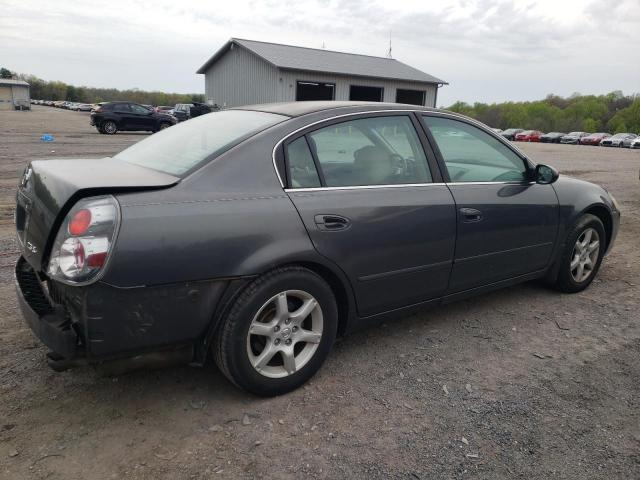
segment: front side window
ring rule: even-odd
[[[527,169],[523,160],[505,145],[493,136],[472,125],[452,119],[439,117],[423,116],[423,121],[431,132],[440,151],[452,182],[483,182],[522,181],[526,179]]]
[[[148,114],[150,110],[142,106],[135,104],[131,104],[131,109],[133,112],[134,113],[144,115]]]
[[[425,183],[431,182],[431,176],[427,166],[426,158],[413,124],[408,116],[388,116],[353,120],[329,126],[308,134],[309,146],[315,154],[328,187]]]

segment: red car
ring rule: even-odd
[[[601,132],[599,133],[594,133],[587,136],[583,137],[578,142],[583,145],[591,145],[598,146],[600,145],[600,141],[611,136],[612,135],[608,133]]]
[[[515,141],[534,142],[540,142],[540,137],[543,133],[541,131],[533,130],[526,130],[515,135]]]

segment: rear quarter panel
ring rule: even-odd
[[[118,195],[122,214],[122,223],[109,266],[103,281],[119,287],[126,287],[255,275],[279,264],[300,261],[324,261],[314,249],[298,213],[278,182],[271,159],[272,143],[256,139],[235,147],[177,185],[167,190]]]

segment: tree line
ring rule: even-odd
[[[527,102],[510,102],[489,104],[481,103],[468,104],[463,102],[456,102],[447,109],[476,119],[492,127],[501,129],[514,128],[533,129],[545,132],[557,131],[562,132],[578,131],[619,133],[623,132],[640,133],[640,94],[625,95],[618,90],[604,95],[585,95],[575,94],[567,98],[550,94],[543,100]]]
[[[84,103],[95,103],[121,100],[156,106],[161,105],[173,105],[180,103],[204,102],[204,94],[191,94],[169,93],[157,91],[147,91],[136,89],[119,90],[114,88],[100,88],[70,85],[60,81],[49,81],[41,79],[33,75],[23,74],[17,74],[5,68],[0,68],[0,78],[13,78],[26,81],[30,84],[30,95],[32,99],[61,100]]]

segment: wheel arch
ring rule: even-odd
[[[347,280],[342,278],[330,268],[320,263],[309,261],[301,261],[280,266],[285,267],[297,265],[311,270],[325,280],[332,290],[335,297],[338,310],[338,335],[343,336],[349,330],[349,326],[352,313],[355,309],[353,307],[353,298],[349,285],[345,284]]]
[[[612,238],[613,230],[613,222],[612,215],[608,207],[603,204],[596,204],[588,207],[580,214],[590,214],[595,216],[600,219],[603,224],[605,231],[606,236],[605,240],[607,249]]]

